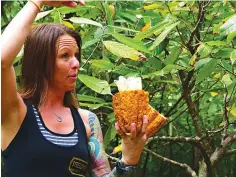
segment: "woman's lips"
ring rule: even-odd
[[[72,79],[76,79],[75,80],[77,79],[77,75],[75,74],[67,76]]]

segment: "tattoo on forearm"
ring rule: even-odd
[[[118,175],[115,167],[111,172],[110,166],[104,149],[103,144],[103,139],[101,127],[99,121],[97,117],[94,113],[90,112],[89,115],[89,123],[91,130],[91,136],[89,139],[88,144],[89,152],[91,157],[92,165],[91,163],[92,172],[92,176],[95,177],[123,177],[123,175]]]

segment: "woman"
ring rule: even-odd
[[[133,171],[138,163],[139,159],[147,138],[145,133],[147,124],[147,119],[144,115],[142,131],[137,134],[135,123],[131,124],[131,134],[127,135],[116,122],[115,127],[122,138],[122,159],[117,163],[115,168],[111,172],[105,153],[103,146],[103,138],[98,118],[91,112],[78,108],[78,104],[75,98],[74,90],[80,63],[81,41],[79,36],[76,32],[61,25],[49,24],[42,24],[31,28],[33,22],[42,5],[77,7],[76,3],[72,1],[43,1],[35,0],[28,2],[7,27],[2,35],[1,58],[2,90],[2,147],[6,176],[11,177],[57,177],[86,176],[88,172],[94,177],[101,176],[127,176],[128,172]],[[25,41],[24,54],[22,64],[22,89],[17,92],[13,62],[22,47]],[[83,1],[81,0],[80,4],[85,5]]]

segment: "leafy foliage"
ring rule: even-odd
[[[115,119],[111,105],[112,97],[117,91],[114,81],[121,75],[128,76],[142,76],[143,88],[149,92],[151,105],[160,112],[168,117],[168,122],[156,136],[175,137],[196,137],[206,136],[208,141],[201,142],[205,151],[209,148],[209,157],[221,147],[220,143],[228,136],[235,132],[236,117],[235,112],[236,103],[235,99],[236,75],[235,71],[236,49],[236,3],[232,1],[209,2],[201,1],[171,1],[167,2],[163,1],[153,2],[109,1],[103,2],[97,1],[95,2],[88,2],[86,7],[69,8],[65,7],[56,8],[44,7],[44,11],[40,13],[35,21],[36,24],[46,22],[61,23],[79,32],[83,40],[82,62],[77,84],[78,98],[80,102],[80,106],[93,111],[97,114],[100,120],[105,137],[106,153],[111,153],[114,147],[120,144],[120,140],[116,134],[114,128]],[[170,159],[187,164],[200,176],[205,176],[201,171],[201,163],[205,157],[194,144],[189,144],[182,141],[170,141],[166,139],[153,140],[148,143],[147,148]],[[136,176],[176,176],[187,176],[185,169],[180,170],[179,166],[169,166],[164,161],[156,159],[154,155],[144,152],[140,164],[140,168]],[[215,176],[226,176],[230,177],[235,175],[235,153],[219,160],[218,168],[212,166]],[[12,2],[2,1],[2,31],[22,6],[24,2]],[[15,59],[14,66],[18,74],[20,69],[20,55]],[[227,150],[236,148],[235,141]]]

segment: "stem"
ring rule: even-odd
[[[185,169],[188,174],[192,177],[197,177],[196,172],[192,170],[192,168],[186,164],[180,163],[175,161],[162,156],[146,148],[144,148],[145,151],[149,153],[153,156],[157,158],[158,158],[158,159],[171,164],[182,168]]]

